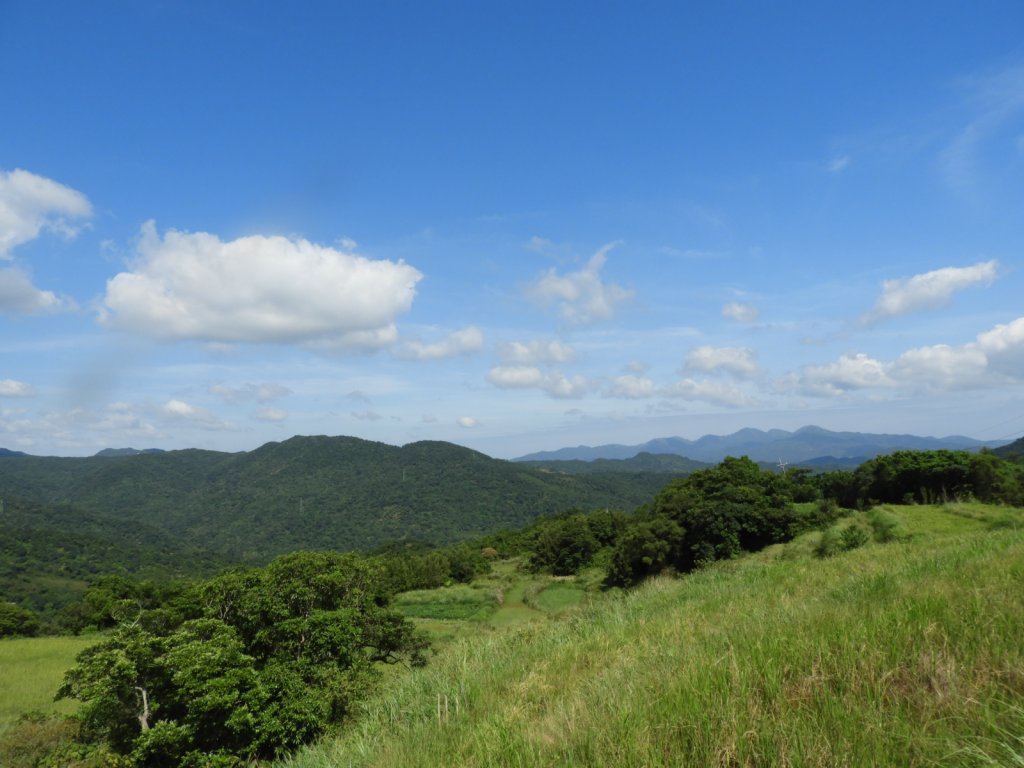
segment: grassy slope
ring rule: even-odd
[[[452,640],[428,667],[390,680],[382,695],[366,704],[364,716],[339,739],[305,751],[286,764],[292,768],[336,766],[756,766],[931,765],[1022,764],[1024,720],[1024,512],[974,506],[895,508],[912,535],[906,542],[870,545],[824,561],[811,556],[815,535],[678,580],[656,579],[630,594],[592,601],[563,620],[525,623],[508,630]],[[438,695],[452,701],[446,721],[437,721]]]
[[[0,735],[21,715],[31,711],[71,713],[77,705],[75,701],[54,702],[54,697],[67,669],[71,667],[78,652],[98,641],[95,636],[73,637],[20,638],[0,640]]]

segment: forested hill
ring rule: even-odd
[[[348,437],[296,437],[239,454],[192,450],[83,458],[7,456],[0,459],[0,496],[17,497],[50,506],[61,505],[66,517],[78,511],[135,526],[147,526],[172,536],[184,546],[196,546],[235,560],[264,562],[277,554],[303,549],[363,549],[393,540],[412,539],[442,544],[508,527],[521,527],[540,515],[576,507],[632,509],[652,497],[667,481],[665,473],[598,473],[581,476],[547,472],[491,458],[471,450],[444,442],[419,442],[400,447]]]

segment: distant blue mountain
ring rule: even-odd
[[[922,450],[947,449],[976,451],[986,447],[993,448],[1003,445],[1008,441],[981,441],[962,436],[951,436],[942,438],[850,432],[834,432],[815,426],[805,426],[793,432],[777,429],[765,431],[749,427],[727,436],[707,435],[693,441],[679,437],[658,438],[639,445],[610,444],[593,447],[585,446],[533,453],[520,457],[514,461],[543,461],[562,460],[629,459],[643,452],[655,454],[673,454],[704,462],[718,462],[727,456],[748,456],[755,461],[799,463],[830,456],[832,461],[855,458],[861,460],[903,449]]]
[[[112,448],[103,449],[95,454],[96,457],[115,457],[132,456],[146,454],[163,453],[163,449],[136,449],[128,447],[129,448],[120,448],[116,449]]]
[[[5,457],[10,457],[27,456],[28,454],[18,451],[14,451],[4,448],[0,448],[0,458]]]

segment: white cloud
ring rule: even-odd
[[[701,346],[693,349],[688,353],[684,366],[686,371],[696,371],[710,373],[722,371],[727,372],[740,378],[754,378],[760,371],[754,351],[749,348]]]
[[[836,362],[817,366],[805,366],[798,381],[804,394],[820,396],[838,396],[852,390],[880,387],[891,387],[896,384],[887,372],[887,365],[861,352],[852,356],[844,355]]]
[[[753,323],[759,318],[759,312],[758,308],[752,305],[732,302],[724,305],[721,311],[722,316],[736,321],[742,323]]]
[[[473,325],[451,333],[441,341],[429,344],[416,340],[405,341],[398,355],[406,359],[421,360],[436,360],[475,353],[481,350],[484,344],[484,337],[482,331]]]
[[[0,312],[11,312],[31,314],[51,313],[75,309],[75,302],[69,298],[56,296],[53,292],[41,290],[34,285],[28,274],[16,267],[0,269]]]
[[[511,365],[527,365],[537,363],[564,363],[572,361],[575,357],[575,348],[555,340],[532,340],[527,342],[514,341],[500,345],[497,351],[502,362]]]
[[[503,389],[520,388],[537,388],[555,397],[565,398],[582,396],[590,387],[589,382],[582,376],[567,377],[557,372],[545,372],[534,366],[499,366],[490,369],[486,378],[493,385]]]
[[[908,350],[899,356],[887,369],[893,379],[902,383],[922,385],[931,389],[961,389],[984,385],[988,364],[985,353],[974,344],[957,347],[938,345]]]
[[[612,379],[606,391],[607,396],[635,399],[647,398],[656,394],[657,388],[654,382],[647,377],[634,375],[622,375]]]
[[[27,383],[11,379],[0,379],[0,397],[28,397],[35,394],[33,387]]]
[[[89,218],[92,214],[92,208],[87,198],[79,192],[49,179],[20,169],[0,173],[0,259],[11,259],[13,248],[37,238],[43,229],[49,229],[69,239],[78,232],[65,218]]]
[[[582,270],[561,275],[553,269],[544,274],[537,282],[528,287],[527,294],[544,305],[557,304],[561,315],[567,322],[578,325],[584,325],[613,317],[618,306],[633,297],[633,292],[613,283],[602,282],[600,273],[607,259],[608,252],[620,243],[614,242],[603,247],[594,254]]]
[[[985,355],[990,369],[1007,375],[1016,380],[1024,380],[1024,317],[1020,317],[1006,325],[1000,324],[989,330],[978,335],[976,345]]]
[[[109,280],[100,321],[103,325],[166,339],[188,339],[221,342],[309,342],[326,349],[373,348],[392,344],[398,336],[393,321],[411,307],[421,273],[403,262],[377,261],[303,240],[274,236],[249,236],[226,242],[211,234],[168,231],[161,237],[152,221],[143,226],[136,260],[131,269]]]
[[[266,407],[256,411],[255,418],[258,420],[268,422],[280,422],[286,420],[289,414],[284,410],[273,407]]]
[[[235,425],[222,420],[214,414],[207,410],[190,404],[178,399],[171,399],[161,407],[162,414],[175,420],[185,421],[192,425],[203,429],[219,431],[236,429]]]
[[[683,399],[690,401],[701,401],[728,407],[738,407],[752,404],[753,400],[734,384],[730,382],[706,380],[698,381],[690,378],[686,378],[672,384],[658,392],[660,396]]]
[[[915,311],[934,309],[946,306],[956,291],[979,284],[990,284],[997,276],[998,261],[992,260],[967,267],[948,267],[905,278],[884,281],[882,293],[873,308],[861,318],[862,324],[869,324]]]
[[[457,424],[461,427],[469,429],[477,427],[479,423],[476,419],[468,416],[464,416],[457,419]]]

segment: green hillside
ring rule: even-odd
[[[76,513],[115,522],[125,532],[152,529],[175,542],[174,552],[187,546],[233,560],[263,562],[278,554],[303,549],[368,549],[392,540],[411,539],[443,544],[527,523],[540,515],[560,512],[572,507],[631,509],[649,498],[667,482],[665,474],[605,473],[585,477],[548,473],[496,459],[449,443],[423,442],[397,447],[351,437],[295,437],[248,452],[232,454],[195,450],[77,459],[21,456],[0,458],[0,496],[28,499],[46,508],[62,507],[73,518]]]
[[[354,766],[920,766],[1021,765],[1024,760],[1024,661],[1024,511],[974,504],[888,508],[910,535],[896,542],[872,543],[827,559],[815,555],[818,532],[740,559],[719,563],[681,579],[658,578],[630,592],[594,599],[560,619],[537,620],[515,628],[452,640],[425,668],[395,677],[379,696],[364,704],[362,716],[339,738],[304,751],[282,765],[291,768]]]
[[[688,474],[711,465],[705,462],[697,461],[673,454],[658,454],[643,452],[631,458],[625,459],[611,459],[601,458],[590,460],[527,460],[516,462],[521,465],[554,472],[589,475],[614,472],[621,473],[660,473],[679,476]]]

